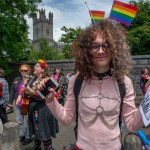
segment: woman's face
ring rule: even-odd
[[[144,74],[148,74],[148,70],[146,68],[144,72],[146,73]]]
[[[112,56],[108,43],[105,42],[105,41],[99,33],[96,37],[96,39],[92,42],[91,49],[91,54],[92,52],[94,63],[95,61],[94,71],[101,73],[108,71],[110,67],[110,62],[112,58]]]
[[[57,74],[59,74],[59,69],[56,69],[55,72]]]
[[[24,66],[21,66],[20,71],[20,72],[22,76],[23,77],[24,77],[29,74],[29,70],[28,67]]]
[[[38,62],[34,67],[34,74],[37,76],[41,75],[44,71],[44,70],[40,65]]]

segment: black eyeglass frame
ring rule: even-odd
[[[104,52],[106,52],[109,48],[110,50],[110,46],[109,43],[104,43],[102,44],[98,43],[92,43],[91,46],[91,52],[97,53],[100,49],[101,47]]]

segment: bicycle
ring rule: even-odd
[[[142,144],[141,147],[143,148],[140,150],[150,150],[150,141],[144,133],[142,129],[140,129],[140,131],[139,129],[137,133],[134,133],[130,132],[125,136],[124,141],[125,144],[125,138],[126,140],[127,136],[132,135],[137,136],[140,140]]]

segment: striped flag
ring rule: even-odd
[[[129,27],[131,24],[138,10],[139,9],[135,6],[128,4],[115,0],[113,4],[111,12],[109,18],[113,20],[115,20]]]
[[[105,12],[103,11],[90,10],[89,12],[92,23],[93,24],[99,24],[101,20],[105,19],[104,18]]]

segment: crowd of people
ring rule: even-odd
[[[16,119],[19,126],[19,130],[20,142],[27,144],[31,142],[34,137],[34,150],[41,150],[41,142],[43,142],[44,148],[46,150],[52,150],[52,137],[56,139],[56,135],[59,131],[58,120],[65,125],[70,125],[77,116],[77,133],[76,150],[120,150],[122,147],[120,139],[121,133],[119,123],[119,118],[120,114],[128,130],[137,133],[144,125],[141,113],[139,108],[136,108],[134,101],[135,97],[133,85],[131,80],[128,76],[132,62],[129,45],[126,36],[126,31],[122,25],[109,20],[103,20],[100,25],[90,26],[86,28],[74,42],[71,48],[72,49],[72,53],[75,59],[75,65],[77,73],[73,74],[68,73],[65,77],[62,69],[55,68],[52,75],[49,74],[48,67],[44,60],[38,60],[33,69],[33,76],[30,77],[31,73],[31,67],[25,64],[22,64],[19,69],[21,76],[16,78],[13,83],[10,92],[10,98],[8,98],[8,90],[5,89],[7,94],[5,101],[1,100],[0,104],[5,107],[4,103],[8,103],[8,107],[12,107],[13,100],[15,100]],[[141,71],[142,73],[141,77],[143,89],[142,90],[145,95],[150,82],[147,69]],[[52,87],[48,88],[49,94],[43,96],[42,92],[46,87],[46,83],[50,80],[51,76],[60,86],[58,91]],[[119,84],[125,86],[125,95],[123,99],[123,103],[121,106],[121,95],[119,89]],[[75,96],[74,84],[75,85],[77,81],[81,83],[81,88],[78,92],[77,99]],[[22,112],[23,108],[24,100],[26,100],[30,98],[26,112]]]
[[[34,141],[34,144],[33,149],[38,150],[42,149],[41,148],[41,142],[43,142],[44,148],[46,150],[51,150],[52,148],[52,137],[56,139],[56,135],[59,131],[59,128],[58,121],[53,115],[46,104],[46,102],[38,95],[37,91],[40,81],[45,78],[50,78],[50,75],[58,84],[62,83],[61,89],[59,91],[57,95],[58,102],[62,105],[64,105],[66,93],[67,93],[67,87],[69,80],[69,73],[65,76],[62,69],[55,68],[53,73],[51,76],[48,69],[48,66],[44,60],[38,60],[34,67],[32,72],[31,69],[30,65],[26,64],[24,64],[20,65],[19,70],[20,76],[16,77],[12,83],[12,85],[9,93],[9,86],[7,81],[5,80],[4,75],[4,71],[1,67],[0,70],[0,80],[3,84],[0,85],[1,86],[0,97],[0,117],[3,123],[7,123],[7,117],[6,108],[9,109],[14,107],[16,116],[16,120],[18,124],[18,131],[21,145],[26,145]]]

